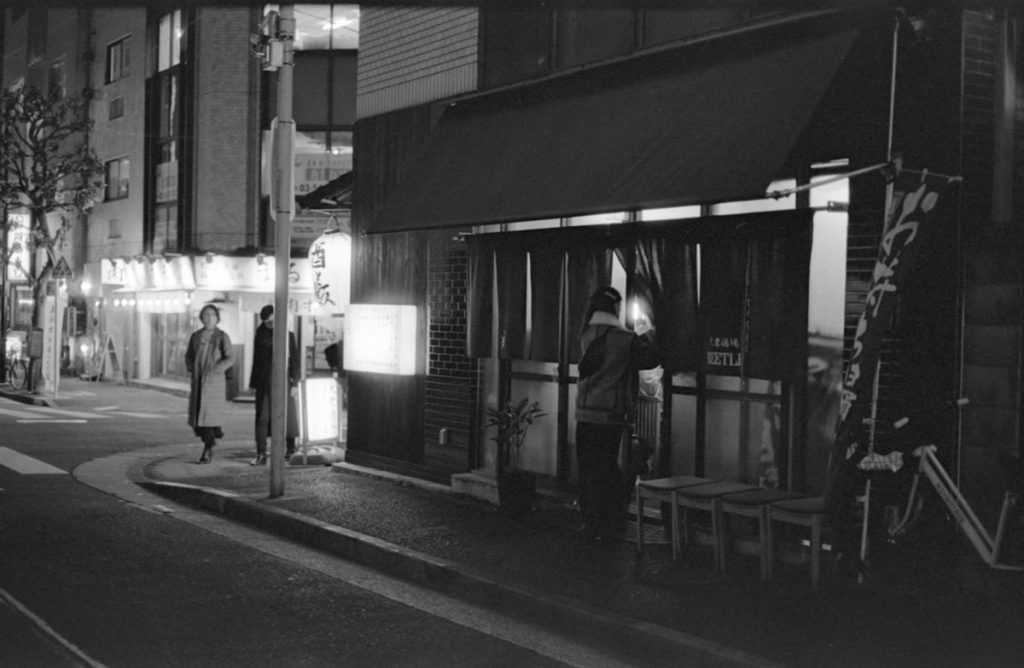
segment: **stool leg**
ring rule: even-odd
[[[721,572],[725,572],[724,531],[723,525],[724,523],[721,510],[721,502],[717,499],[713,499],[711,503],[710,509],[712,517],[712,523],[713,543],[717,568]]]
[[[812,520],[811,525],[811,562],[812,590],[817,590],[820,582],[820,566],[821,544],[821,525],[822,521],[820,515],[816,515]]]
[[[673,492],[671,496],[671,506],[672,540],[672,560],[677,561],[680,557],[680,536],[679,513],[676,494]]]
[[[770,580],[770,571],[768,563],[770,552],[768,545],[768,519],[767,506],[763,505],[759,507],[758,518],[759,550],[761,577],[762,581]]]
[[[773,580],[774,558],[774,543],[772,519],[770,510],[766,509],[765,513],[764,532],[764,541],[762,545],[762,550],[764,553],[764,561],[765,575],[767,580]]]
[[[637,527],[636,532],[636,549],[637,555],[641,555],[643,548],[643,498],[641,494],[639,486],[635,486],[636,518]]]

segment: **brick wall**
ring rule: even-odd
[[[361,45],[358,58],[358,91],[357,116],[361,118],[475,90],[477,86],[478,62],[478,9],[470,7],[422,8],[394,7],[365,7],[361,14]]]
[[[192,212],[196,243],[200,250],[230,250],[254,243],[254,208],[252,186],[257,173],[250,173],[252,153],[255,149],[257,135],[250,97],[256,60],[249,56],[249,34],[255,28],[250,23],[250,9],[244,8],[203,8],[196,11],[197,54],[194,84],[195,136],[200,139],[195,144],[194,208]]]
[[[470,458],[475,442],[476,425],[477,361],[466,357],[466,304],[467,254],[463,243],[453,240],[451,232],[438,232],[430,238],[428,257],[427,309],[429,314],[427,375],[425,387],[425,418],[424,425],[425,463],[429,466],[459,473],[471,467]],[[448,442],[443,446],[439,441],[439,432],[447,428]]]

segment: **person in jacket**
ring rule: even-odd
[[[586,323],[580,337],[581,354],[576,406],[576,444],[579,475],[579,504],[584,520],[583,530],[588,537],[601,541],[622,532],[625,523],[628,493],[618,461],[621,440],[630,434],[638,388],[638,371],[659,365],[659,356],[654,344],[653,329],[639,335],[623,327],[619,319],[622,297],[616,289],[606,286],[597,290],[590,299],[587,310]]]
[[[190,377],[190,385],[188,423],[204,444],[204,449],[197,463],[204,464],[210,462],[216,440],[224,437],[220,421],[226,410],[226,373],[234,364],[232,343],[228,335],[218,327],[220,312],[216,306],[207,303],[199,312],[203,327],[191,334],[185,356],[185,365]]]
[[[265,465],[267,461],[267,441],[271,427],[271,382],[273,362],[273,330],[275,318],[273,305],[265,305],[260,312],[261,323],[257,328],[254,338],[253,357],[249,387],[255,391],[255,425],[256,457],[251,461],[251,465]],[[288,374],[289,397],[286,413],[286,448],[285,461],[287,462],[295,451],[296,438],[298,434],[298,420],[295,399],[300,372],[297,344],[293,333],[288,332],[289,351],[287,364]]]

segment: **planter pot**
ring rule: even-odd
[[[536,488],[536,476],[533,472],[518,470],[511,470],[500,473],[497,477],[500,508],[508,514],[517,515],[525,514],[532,509],[532,502]]]

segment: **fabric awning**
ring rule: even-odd
[[[369,225],[369,233],[466,226],[641,208],[651,208],[763,197],[768,184],[775,178],[860,31],[836,13],[729,35],[450,103],[420,156],[412,163]]]

